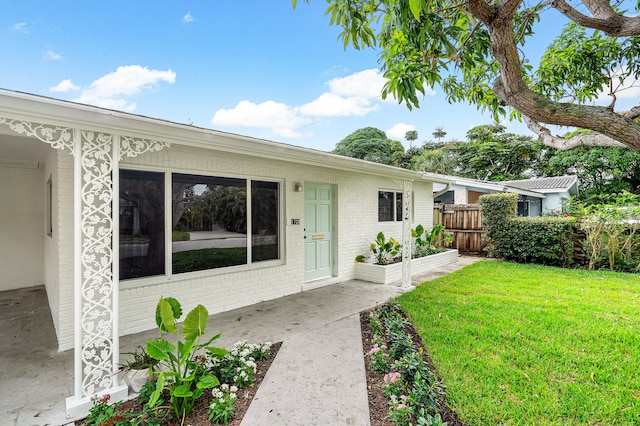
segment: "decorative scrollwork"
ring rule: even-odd
[[[411,203],[412,199],[411,195],[412,189],[412,181],[408,180],[404,180],[402,183],[403,190],[402,205],[403,233],[402,232],[403,240],[402,246],[403,278],[402,288],[406,289],[411,287],[411,249],[412,245],[411,230]]]
[[[82,299],[81,316],[82,338],[82,392],[84,397],[112,386],[113,352],[113,287],[112,264],[113,260],[112,243],[113,231],[112,210],[113,190],[112,181],[113,161],[111,153],[114,135],[82,131],[81,178],[81,250],[82,283],[81,287]]]
[[[134,138],[129,136],[122,136],[120,144],[120,160],[122,160],[125,156],[131,158],[135,157],[138,155],[148,152],[152,152],[159,151],[171,145],[167,142],[164,142],[147,139]]]
[[[57,126],[53,126],[37,123],[32,123],[27,121],[11,120],[4,118],[0,118],[0,124],[5,124],[12,130],[17,133],[36,138],[50,145],[56,149],[67,149],[73,154],[73,132],[71,128]]]

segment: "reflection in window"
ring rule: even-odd
[[[180,273],[247,264],[247,180],[230,178],[177,174],[173,174],[172,183],[172,273]]]
[[[120,170],[120,197],[119,219],[120,227],[119,231],[120,241],[119,247],[120,255],[119,279],[125,279],[165,274],[164,201],[164,174],[151,172]]]
[[[403,219],[402,215],[403,197],[403,193],[401,192],[396,192],[395,195],[396,202],[395,203],[396,217],[396,221],[402,221]]]
[[[403,192],[387,191],[378,191],[378,221],[382,222],[387,221],[403,221],[403,216],[402,212],[403,206]]]
[[[252,247],[251,254],[252,262],[275,259],[279,259],[279,247],[278,243],[279,235],[279,186],[277,182],[252,181],[251,186],[251,195]]]
[[[378,220],[382,222],[383,221],[393,221],[394,215],[394,208],[393,204],[394,200],[393,195],[395,193],[388,191],[379,191],[378,208]]]

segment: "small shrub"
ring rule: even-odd
[[[441,252],[445,250],[441,245],[443,241],[449,243],[453,242],[453,237],[445,231],[445,225],[435,225],[429,233],[422,225],[418,225],[416,228],[411,230],[412,238],[414,238],[414,258],[423,257]]]
[[[225,384],[232,385],[242,388],[249,386],[253,383],[255,374],[257,367],[253,354],[256,353],[260,356],[264,356],[263,345],[248,345],[245,340],[236,343],[232,349],[220,359],[213,354],[211,361],[210,373],[219,378],[220,382]]]
[[[370,365],[372,370],[380,372],[388,370],[390,366],[389,357],[387,351],[387,347],[378,336],[377,338],[374,338],[373,345],[371,349],[367,354],[370,358]]]
[[[212,398],[209,408],[209,420],[217,424],[223,423],[226,426],[233,415],[234,411],[234,403],[237,399],[237,395],[236,393],[238,389],[236,386],[231,386],[224,384],[217,388],[218,387],[212,389]]]
[[[370,311],[369,314],[369,326],[371,330],[373,335],[381,335],[382,333],[382,323],[380,318],[374,311]]]
[[[398,426],[412,426],[411,422],[413,414],[413,408],[410,404],[408,397],[404,394],[397,396],[393,393],[389,398],[389,410],[388,414],[392,421]]]
[[[413,404],[417,406],[423,407],[426,413],[437,413],[438,410],[437,401],[444,396],[444,388],[435,379],[431,371],[425,372],[426,377],[432,376],[430,379],[425,378],[421,372],[417,372],[414,377],[413,384],[409,397]]]
[[[419,374],[423,377],[427,375],[428,370],[420,353],[415,351],[411,351],[395,361],[394,365],[394,369],[402,375],[404,382],[413,383],[415,376]]]
[[[392,237],[387,241],[383,232],[378,232],[375,242],[370,244],[370,249],[374,256],[378,265],[385,265],[399,262],[401,246],[399,242],[398,242]]]

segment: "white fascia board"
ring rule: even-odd
[[[423,173],[338,155],[322,151],[198,127],[76,103],[45,97],[0,89],[0,115],[9,119],[22,120],[57,126],[83,129],[167,142],[172,144],[189,146],[282,161],[380,176],[413,180],[435,181],[424,177]]]
[[[571,188],[571,185],[570,187],[554,188],[536,189],[536,192],[548,194],[552,193],[556,193],[569,192]]]
[[[544,199],[546,197],[543,193],[535,191],[524,190],[522,189],[505,186],[507,188],[507,192],[517,193],[518,194],[523,195],[540,198]]]

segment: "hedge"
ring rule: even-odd
[[[518,195],[511,193],[486,194],[480,197],[480,202],[486,236],[488,256],[524,263],[534,263],[566,267],[573,263],[573,237],[575,226],[575,219],[571,217],[516,217],[516,212]]]

